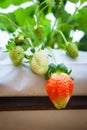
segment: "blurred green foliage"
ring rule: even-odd
[[[46,46],[49,46],[53,48],[54,48],[56,43],[58,49],[59,48],[65,49],[65,45],[64,40],[57,31],[59,30],[63,33],[67,40],[68,41],[72,41],[71,37],[70,39],[70,34],[71,30],[80,30],[84,32],[85,36],[79,41],[78,46],[79,50],[86,51],[87,51],[87,6],[81,8],[77,8],[76,9],[74,14],[72,15],[65,11],[65,6],[68,0],[67,1],[65,0],[38,0],[35,2],[32,0],[0,0],[0,8],[5,9],[9,7],[12,4],[18,7],[17,9],[12,12],[4,13],[0,13],[0,29],[3,30],[7,31],[10,33],[16,32],[15,31],[19,28],[20,28],[26,36],[30,38],[33,44],[33,46],[37,46],[43,43],[45,47]],[[47,15],[50,14],[50,13],[54,15],[56,20],[53,26],[51,24],[51,20],[47,19]],[[23,9],[20,5],[26,2],[31,2],[33,3],[31,6],[24,8]],[[72,2],[76,4],[79,1],[77,0],[69,0],[69,2]],[[81,5],[87,0],[80,0],[80,7],[82,6]],[[38,29],[40,25],[44,29]],[[36,25],[38,30],[34,30],[35,28]],[[36,35],[35,32],[36,31],[39,35]],[[39,36],[41,37],[38,37]]]

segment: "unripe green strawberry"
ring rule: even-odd
[[[78,57],[78,49],[76,45],[77,44],[71,43],[69,43],[66,48],[66,53],[72,57],[74,58]]]
[[[25,42],[25,37],[23,35],[19,35],[15,37],[14,42],[17,44],[15,45],[19,45],[23,44],[24,40]]]
[[[69,100],[72,95],[74,84],[74,83],[70,76],[64,73],[60,73],[60,74],[55,73],[52,75],[51,76],[47,81],[46,84],[46,90],[49,97],[52,102],[57,109],[65,108]]]
[[[20,65],[24,57],[24,49],[22,47],[18,46],[17,46],[13,48],[12,48],[9,53],[9,55],[14,65],[16,66]]]
[[[42,38],[43,32],[43,26],[41,25],[37,25],[33,28],[35,29],[33,30],[35,35],[37,36],[35,37]]]
[[[30,66],[33,72],[37,74],[43,75],[47,72],[48,68],[48,62],[49,64],[48,59],[48,55],[42,50],[38,51],[36,51],[33,55],[32,59],[30,61]]]

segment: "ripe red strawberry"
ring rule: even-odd
[[[46,85],[46,90],[49,97],[52,102],[56,108],[61,109],[61,108],[65,108],[69,100],[72,95],[73,87],[74,87],[74,83],[70,76],[69,75],[64,73],[60,73],[60,74],[55,73],[51,75],[51,77],[47,80]]]

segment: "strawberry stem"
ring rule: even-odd
[[[57,64],[57,60],[56,59],[53,51],[51,47],[47,47],[51,53],[54,60],[55,64]]]
[[[68,45],[68,42],[62,31],[58,30],[57,31],[62,37],[66,45]]]
[[[34,19],[36,26],[37,24],[37,17],[38,16],[34,15]]]
[[[75,15],[79,10],[81,6],[81,4],[78,8],[76,5],[74,13],[71,15],[70,16],[66,23],[69,24],[73,19]]]
[[[33,46],[32,42],[30,38],[28,38],[26,39],[31,47],[33,47]]]
[[[39,16],[39,15],[42,11],[48,7],[48,5],[44,6],[39,12],[38,10],[37,16]]]
[[[39,6],[39,8],[48,1],[44,0]]]
[[[40,3],[40,5],[39,4],[35,13],[37,17],[40,15],[40,13],[48,7],[47,0],[45,0],[44,1]],[[47,4],[47,5],[44,6],[44,7],[41,8],[41,6],[43,6],[44,4]],[[41,9],[40,8],[41,8]],[[40,9],[40,10],[39,10]]]

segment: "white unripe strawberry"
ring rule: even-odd
[[[38,51],[36,51],[33,55],[32,59],[30,61],[30,66],[33,72],[37,74],[43,75],[46,74],[47,70],[48,70],[48,66],[49,62],[48,59],[48,55],[42,50]]]

